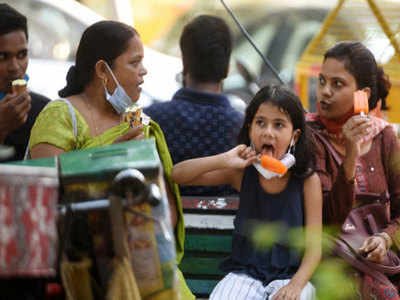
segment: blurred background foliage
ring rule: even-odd
[[[333,244],[333,235],[336,229],[330,228],[325,228],[322,240],[322,259],[311,280],[316,288],[318,299],[323,300],[340,300],[351,299],[355,296],[357,286],[356,279],[358,274],[350,269],[342,260],[330,255]],[[287,230],[280,224],[277,223],[273,224],[260,224],[251,226],[251,234],[254,244],[260,249],[267,250],[273,246],[276,242],[281,243],[280,238],[282,231]],[[289,230],[289,242],[287,246],[303,252],[305,247],[304,240],[304,232],[303,228]]]

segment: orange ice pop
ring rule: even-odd
[[[368,97],[366,92],[361,90],[357,90],[359,91],[354,92],[354,111],[357,115],[359,112],[361,116],[366,116],[364,115],[368,114],[369,109],[368,102]]]
[[[279,174],[285,174],[287,171],[287,167],[280,161],[268,155],[265,154],[261,156],[261,164],[263,168],[272,172]]]

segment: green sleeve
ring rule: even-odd
[[[74,136],[72,120],[66,103],[59,101],[53,101],[45,107],[45,108],[38,116],[31,131],[30,142],[30,149],[36,145],[42,143],[46,143],[60,148],[66,151],[72,151],[75,147],[76,141],[76,137]]]

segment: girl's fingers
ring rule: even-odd
[[[249,148],[247,147],[244,149],[243,150],[241,154],[244,158],[245,157],[249,151]]]
[[[239,149],[239,157],[241,157],[243,159],[247,159],[256,155],[255,151],[250,147],[248,147],[244,146],[244,147],[241,148],[243,149]]]
[[[246,158],[254,157],[256,156],[256,152],[252,149],[249,147],[246,152]]]
[[[241,152],[245,150],[247,147],[246,145],[242,144],[238,146],[237,145],[236,149]]]
[[[248,157],[246,164],[247,166],[253,163],[258,161],[258,160],[257,156],[253,156],[249,158]]]
[[[236,154],[240,156],[240,157],[242,156],[244,151],[246,150],[247,146],[243,144],[237,146],[230,151],[233,153],[238,153]]]

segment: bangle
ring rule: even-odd
[[[392,245],[392,240],[390,236],[385,232],[381,232],[379,233],[374,233],[373,237],[374,236],[378,236],[381,237],[385,240],[386,248],[389,249]]]
[[[356,178],[354,177],[352,178],[349,180],[348,179],[348,183],[353,185],[356,184]]]

